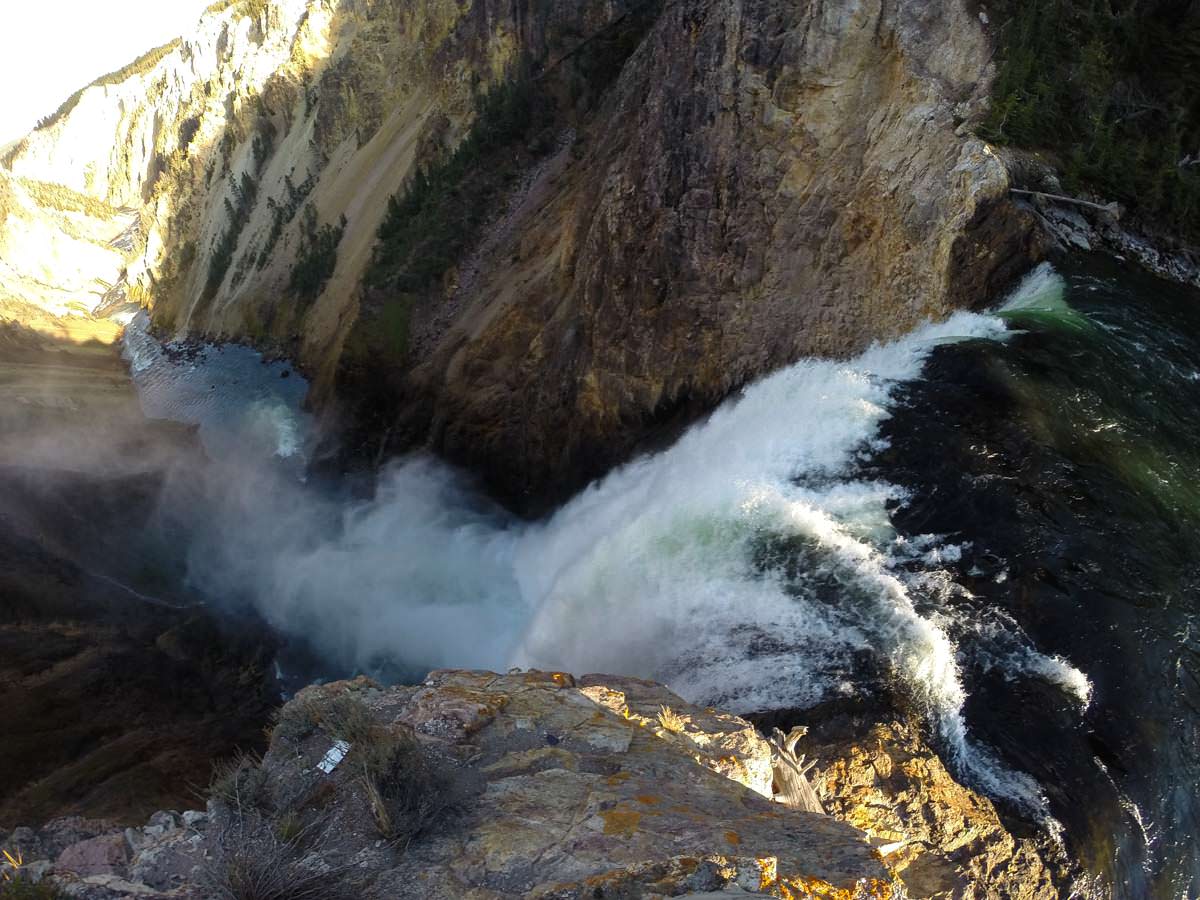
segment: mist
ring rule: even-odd
[[[959,549],[934,535],[906,541],[890,527],[889,506],[904,499],[898,487],[861,476],[861,462],[881,447],[878,434],[898,386],[918,376],[931,349],[948,339],[1004,340],[1005,324],[993,317],[962,313],[848,361],[804,360],[753,385],[685,433],[672,448],[621,467],[540,522],[518,520],[487,499],[465,475],[423,454],[391,462],[365,497],[342,484],[308,480],[307,454],[316,436],[302,405],[306,386],[286,362],[267,362],[243,346],[163,348],[147,333],[144,315],[128,327],[124,347],[144,424],[91,421],[82,440],[57,428],[5,432],[4,454],[39,460],[49,481],[81,470],[94,480],[129,479],[154,488],[153,510],[142,522],[102,538],[111,572],[134,597],[180,606],[197,602],[231,617],[255,615],[285,642],[277,663],[291,685],[364,673],[383,681],[414,681],[436,667],[506,670],[513,666],[635,675],[666,683],[687,700],[740,712],[803,707],[862,692],[897,691],[930,721],[959,762],[992,790],[1040,811],[1045,806],[1036,786],[971,745],[962,712],[966,694],[957,658],[964,648],[950,618],[938,613],[954,583],[940,566]],[[1020,646],[1024,667],[1058,671],[1066,664]]]
[[[907,587],[892,570],[894,547],[886,509],[896,489],[854,477],[857,460],[870,449],[895,385],[918,374],[926,353],[947,336],[1002,334],[1004,325],[988,317],[963,315],[846,363],[810,359],[759,382],[686,433],[674,447],[616,470],[542,522],[521,522],[490,502],[460,473],[425,455],[394,461],[380,473],[370,497],[355,496],[341,486],[306,482],[305,448],[312,442],[312,424],[301,409],[304,385],[283,363],[266,364],[245,347],[207,348],[192,356],[164,352],[136,322],[126,336],[126,353],[147,414],[194,423],[207,459],[169,466],[156,525],[164,533],[187,534],[184,587],[214,607],[254,610],[295,647],[311,651],[327,678],[362,672],[385,679],[413,679],[438,666],[503,670],[515,666],[631,674],[666,681],[688,698],[740,710],[809,706],[849,689],[866,651],[902,672],[923,707],[953,717],[963,702],[952,643],[937,626],[916,613]],[[778,563],[795,553],[804,558],[803,572]]]

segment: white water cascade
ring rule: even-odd
[[[1045,802],[1032,779],[1006,770],[969,740],[962,713],[965,696],[956,649],[933,602],[913,604],[958,550],[933,536],[905,542],[889,526],[888,503],[902,499],[898,487],[855,477],[860,459],[879,447],[878,431],[897,385],[918,377],[927,354],[942,341],[1003,338],[1008,332],[1000,317],[961,313],[847,361],[804,360],[749,387],[660,453],[633,461],[590,487],[543,522],[528,524],[507,517],[466,489],[457,473],[426,457],[397,462],[383,474],[372,499],[350,502],[320,495],[273,464],[246,466],[246,452],[224,454],[205,441],[214,462],[205,479],[215,527],[193,551],[191,581],[208,597],[245,596],[283,634],[300,635],[341,667],[370,671],[391,660],[416,669],[448,666],[500,669],[515,666],[632,674],[665,682],[688,700],[741,712],[803,707],[860,690],[863,659],[893,682],[925,714],[961,767],[981,786],[1044,813]],[[153,354],[136,329],[128,342],[139,387],[164,384],[155,371],[174,363]],[[1028,652],[1021,666],[1083,693],[1087,678],[1064,662]],[[272,432],[294,441],[304,417],[280,423],[280,404],[257,395],[247,403],[271,405]],[[201,365],[192,378],[218,383]],[[1025,288],[1045,291],[1043,272]]]

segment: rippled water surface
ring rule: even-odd
[[[937,533],[962,543],[965,552],[951,571],[962,591],[946,605],[945,625],[958,647],[969,698],[964,712],[975,733],[1011,766],[1037,778],[1077,852],[1125,898],[1200,896],[1197,836],[1200,831],[1200,622],[1200,296],[1101,260],[1037,273],[1001,314],[1019,334],[1004,343],[978,342],[938,350],[920,378],[905,387],[881,436],[891,445],[873,464],[910,495],[892,514],[902,533]],[[1057,681],[1038,660],[1022,665],[1023,649],[1010,650],[1013,636],[1070,661],[1091,682],[1091,703],[1080,717],[1070,673]]]

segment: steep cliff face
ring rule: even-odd
[[[306,359],[316,366],[336,342],[337,325],[352,304],[388,197],[404,183],[430,126],[453,142],[472,113],[472,92],[505,76],[519,46],[516,18],[499,16],[485,4],[293,0],[253,3],[240,0],[205,14],[193,36],[161,50],[83,90],[7,156],[13,182],[55,183],[137,217],[122,265],[92,266],[109,285],[125,280],[133,299],[154,304],[156,321],[170,331],[303,342]],[[346,216],[339,264],[330,289],[301,297],[290,286],[292,269],[310,250],[314,227],[335,223]],[[17,295],[28,289],[29,278],[5,286]],[[553,24],[542,20],[539,34]]]
[[[418,424],[445,454],[485,473],[510,496],[573,487],[623,456],[658,422],[710,406],[734,387],[805,354],[846,354],[962,305],[982,302],[1031,255],[1020,216],[1008,203],[1006,170],[968,130],[988,91],[988,43],[980,23],[962,3],[803,3],[727,1],[670,3],[627,64],[614,90],[573,144],[545,167],[504,224],[504,237],[477,260],[470,288],[446,291],[455,310],[448,328],[442,319],[404,384]]]
[[[196,603],[170,574],[183,560],[159,548],[183,544],[162,520],[162,503],[176,469],[192,474],[203,464],[201,446],[190,428],[145,419],[123,363],[111,347],[80,344],[104,335],[73,328],[72,340],[53,341],[33,331],[0,322],[0,666],[0,828],[71,814],[143,818],[161,806],[190,802],[194,785],[207,781],[213,759],[262,743],[262,729],[279,697],[272,664],[274,641],[264,627],[244,619],[229,623]],[[68,317],[67,325],[87,325],[80,317]]]
[[[125,298],[152,305],[156,324],[175,333],[243,338],[289,350],[314,377],[313,405],[340,416],[354,452],[368,456],[425,443],[484,474],[493,488],[517,504],[562,495],[625,457],[658,428],[702,412],[740,384],[804,354],[843,354],[987,296],[1035,253],[1022,214],[1008,203],[1005,167],[969,131],[987,105],[990,48],[981,19],[966,0],[933,6],[916,0],[786,3],[777,0],[516,2],[419,0],[239,0],[206,13],[195,36],[161,49],[83,91],[6,157],[0,294],[57,311],[111,306]],[[419,170],[445,173],[425,193],[454,195],[464,214],[434,222],[435,195],[414,227],[450,233],[456,240],[415,244],[426,277],[415,285],[397,277],[376,237]],[[515,81],[538,112],[501,135],[481,129],[488,98]],[[466,180],[445,162],[470,146],[476,172]],[[503,173],[483,192],[478,172]]]

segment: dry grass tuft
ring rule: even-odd
[[[380,728],[364,743],[357,745],[355,759],[361,769],[361,783],[379,834],[397,848],[405,848],[416,838],[434,826],[449,808],[448,795],[440,775],[431,764],[411,732]]]
[[[683,733],[686,728],[686,721],[684,717],[676,713],[668,706],[660,706],[660,709],[657,718],[660,725],[666,730],[673,733]]]
[[[240,816],[264,806],[266,797],[266,774],[261,765],[261,759],[254,754],[243,754],[215,763],[208,793],[209,797],[224,804]]]
[[[404,849],[415,839],[432,828],[451,807],[450,784],[443,769],[432,762],[411,730],[403,726],[380,724],[364,701],[351,692],[331,696],[312,696],[293,701],[279,712],[272,734],[272,745],[295,745],[319,731],[329,738],[350,744],[350,750],[342,767],[361,790],[380,836],[399,849]],[[323,790],[330,790],[332,782],[323,780],[307,788],[303,802],[284,803],[279,808],[287,810],[304,810],[324,807],[318,795]],[[280,835],[287,836],[290,827],[279,821]]]
[[[351,865],[331,865],[322,852],[328,844],[329,826],[327,822],[318,822],[308,826],[298,826],[284,836],[278,824],[258,814],[235,818],[232,825],[216,837],[214,850],[201,872],[201,880],[205,889],[204,896],[216,900],[356,900],[362,896],[351,879]],[[312,860],[319,861],[314,868]]]

